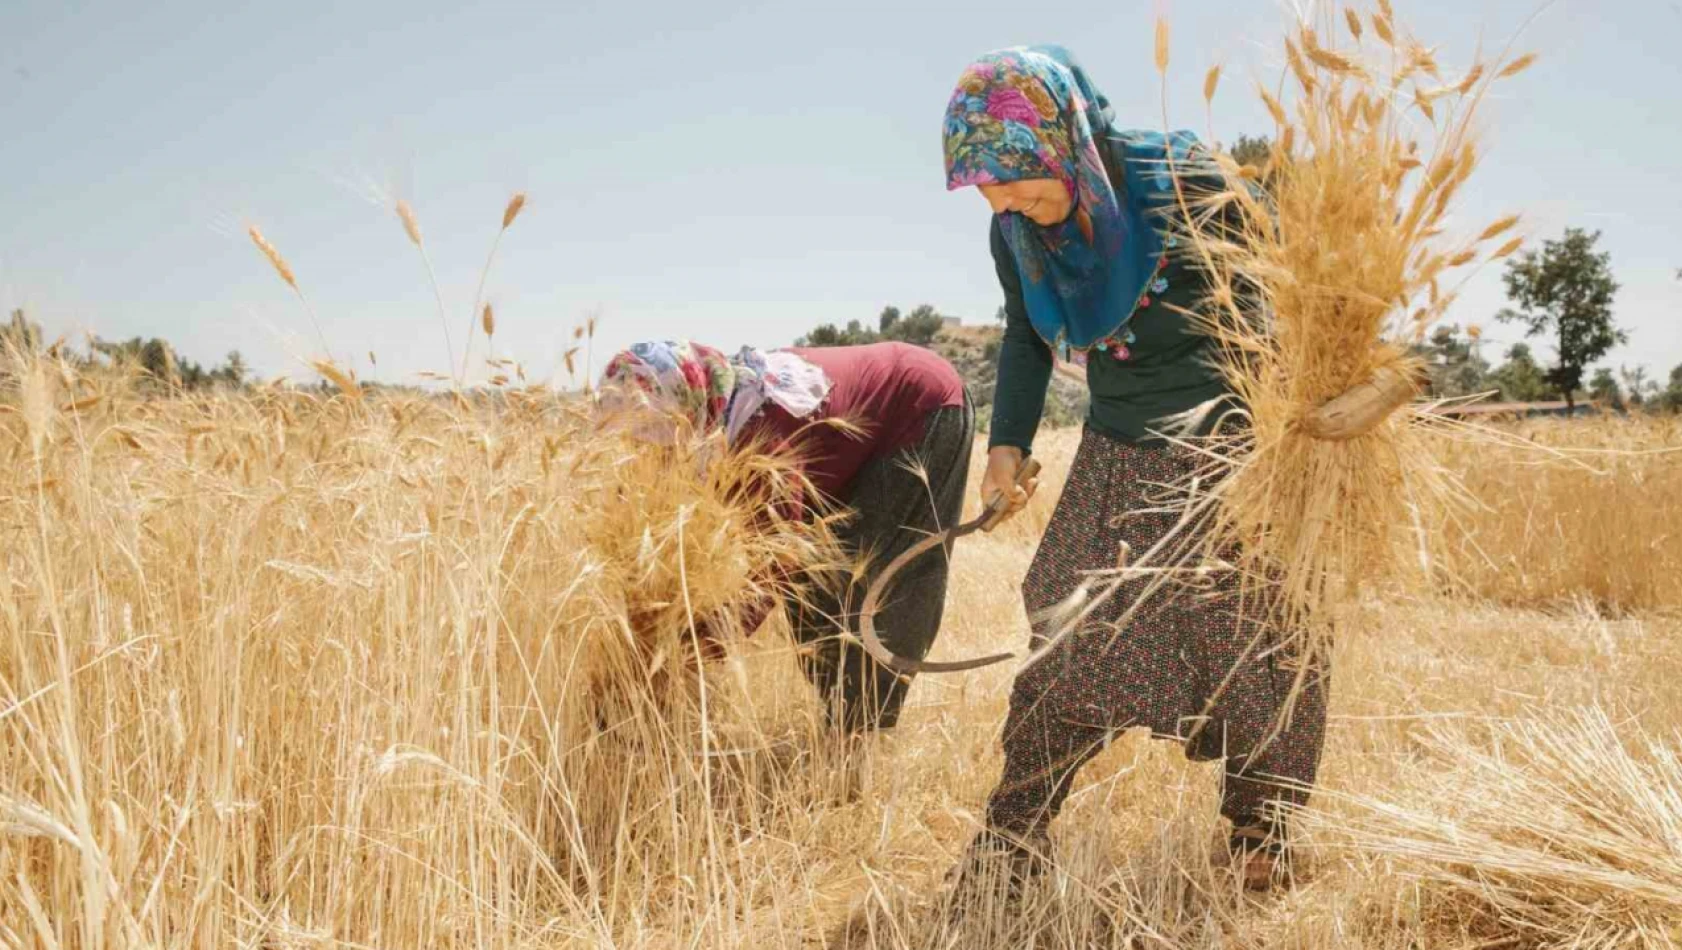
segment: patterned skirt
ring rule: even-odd
[[[1070,791],[1076,772],[1121,731],[1141,726],[1159,737],[1180,741],[1195,760],[1225,759],[1222,811],[1237,827],[1269,826],[1269,801],[1302,805],[1315,778],[1325,734],[1327,684],[1323,670],[1309,677],[1288,718],[1282,714],[1298,670],[1274,645],[1253,604],[1241,604],[1236,573],[1213,573],[1211,587],[1158,589],[1128,615],[1150,581],[1130,580],[1015,681],[1004,735],[1005,771],[987,806],[990,827],[1020,835],[1043,833]],[[1169,486],[1185,482],[1200,465],[1195,453],[1168,445],[1124,442],[1087,429],[1060,500],[1024,583],[1024,601],[1038,637],[1054,635],[1060,611],[1092,572],[1115,568],[1123,543],[1137,559],[1173,530],[1179,516],[1164,505]]]

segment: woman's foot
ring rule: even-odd
[[[1257,892],[1290,885],[1291,873],[1289,855],[1278,829],[1268,824],[1256,824],[1235,828],[1229,839],[1228,848],[1234,867],[1245,890]]]
[[[1239,871],[1244,889],[1248,891],[1259,892],[1271,890],[1278,884],[1282,883],[1282,865],[1278,856],[1262,851],[1255,851],[1242,855]]]
[[[983,831],[972,841],[952,875],[952,912],[962,916],[968,909],[1019,900],[1030,886],[1044,875],[1050,866],[1051,857],[1050,840],[1043,830],[1020,835],[991,829]]]

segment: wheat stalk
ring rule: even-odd
[[[1226,475],[1213,490],[1185,500],[1213,521],[1207,549],[1193,556],[1211,558],[1221,551],[1241,551],[1239,569],[1259,589],[1254,602],[1272,604],[1280,630],[1296,631],[1303,656],[1326,657],[1333,620],[1358,583],[1406,572],[1404,535],[1419,513],[1459,504],[1461,495],[1407,412],[1344,442],[1315,439],[1311,416],[1336,398],[1377,377],[1412,378],[1419,369],[1406,350],[1456,298],[1439,287],[1441,273],[1476,261],[1476,246],[1440,249],[1441,223],[1481,158],[1471,135],[1479,99],[1468,99],[1446,114],[1431,103],[1464,96],[1457,85],[1415,91],[1414,102],[1430,124],[1436,153],[1423,164],[1392,90],[1410,73],[1439,73],[1433,52],[1412,40],[1391,72],[1360,59],[1358,18],[1344,10],[1356,49],[1329,50],[1310,26],[1285,39],[1286,66],[1297,80],[1291,109],[1261,85],[1257,94],[1292,147],[1270,165],[1267,202],[1251,199],[1245,182],[1260,177],[1252,170],[1220,164],[1230,180],[1221,194],[1180,197],[1193,251],[1210,271],[1216,294],[1197,318],[1218,343],[1226,379],[1243,406],[1249,432],[1243,439],[1216,439],[1198,448]],[[1270,317],[1262,321],[1229,290],[1237,285],[1253,287]],[[1394,11],[1381,3],[1373,32],[1393,46]],[[1514,217],[1492,223],[1479,242],[1499,235],[1517,222]],[[1492,259],[1511,254],[1518,244],[1508,241]],[[1313,666],[1301,667],[1298,688]],[[1518,72],[1509,65],[1497,78]]]
[[[470,314],[477,318],[483,297],[484,287],[503,236],[518,217],[527,202],[526,192],[517,192],[509,199],[502,216],[500,228],[494,238],[485,263],[481,270],[474,296],[474,300]],[[466,378],[470,359],[473,329],[473,324],[470,320],[462,367],[462,377]]]
[[[1515,59],[1497,73],[1497,78],[1508,78],[1517,75],[1532,66],[1538,60],[1538,55],[1534,53],[1527,53]]]
[[[270,263],[277,274],[293,291],[304,307],[324,352],[331,358],[330,350],[325,335],[312,307],[297,281],[294,272],[275,246],[265,237],[256,225],[249,225],[248,235],[259,250]]]
[[[406,200],[398,199],[395,203],[395,209],[406,234],[421,255],[430,286],[433,292],[446,345],[448,362],[453,374],[455,365],[453,346],[449,333],[447,312],[438,281],[420,230],[417,217],[411,206]]]

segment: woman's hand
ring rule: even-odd
[[[1028,480],[1025,486],[1018,486],[1014,480],[1025,456],[1020,449],[1008,446],[998,446],[989,450],[986,468],[981,488],[981,499],[984,507],[992,504],[995,499],[1002,495],[1010,502],[1004,513],[991,527],[995,527],[1024,508],[1037,489],[1038,479],[1034,478]]]
[[[1311,437],[1327,441],[1346,441],[1369,433],[1399,408],[1413,398],[1421,381],[1405,367],[1395,365],[1378,368],[1367,380],[1352,387],[1304,417],[1301,428]]]

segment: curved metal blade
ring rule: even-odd
[[[993,527],[1003,515],[1007,503],[1002,496],[993,502],[975,519],[944,532],[923,539],[890,561],[873,582],[867,592],[859,613],[859,637],[866,652],[880,664],[902,675],[912,675],[925,672],[960,672],[983,668],[1014,658],[1017,654],[1006,652],[966,660],[944,661],[917,660],[895,654],[882,643],[875,630],[875,615],[891,580],[905,565],[927,552],[980,529]],[[1029,457],[1018,469],[1015,480],[1018,485],[1023,485],[1038,474],[1041,463]]]

